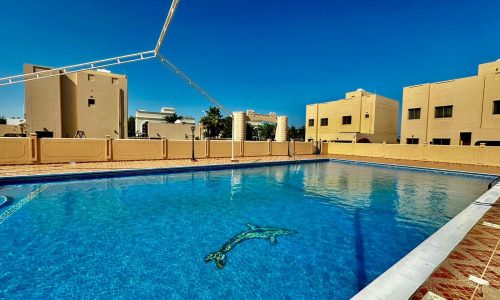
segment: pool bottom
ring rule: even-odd
[[[28,292],[39,297],[123,297],[129,295],[140,297],[162,296],[172,298],[305,298],[349,298],[365,286],[467,205],[467,198],[463,196],[463,188],[468,185],[479,194],[481,179],[428,173],[321,162],[317,163],[238,169],[50,183],[42,184],[49,187],[35,199],[20,209],[1,225],[0,239],[7,241],[0,249],[8,255],[10,261],[2,261],[0,279],[5,282],[4,295],[22,298]],[[264,240],[250,240],[237,245],[229,254],[225,269],[219,270],[212,264],[205,264],[204,258],[245,228],[245,223],[289,228],[299,232],[272,244]],[[19,200],[27,189],[35,189],[41,185],[6,186],[4,190]],[[462,187],[457,190],[450,189],[455,184]],[[438,188],[450,193],[438,193]],[[419,195],[426,201],[417,201]]]

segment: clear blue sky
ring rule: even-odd
[[[500,58],[500,1],[423,0],[407,1],[261,0],[244,1],[214,0],[181,0],[177,13],[168,32],[162,52],[194,79],[211,94],[231,110],[253,109],[259,112],[273,112],[290,116],[290,124],[300,126],[304,124],[305,104],[342,98],[346,92],[361,88],[400,100],[403,86],[475,75],[478,64]],[[153,49],[170,5],[170,0],[132,1],[103,0],[74,1],[60,0],[28,1],[3,1],[0,10],[1,41],[0,46],[0,77],[21,73],[23,62],[52,66],[61,66]],[[210,104],[155,60],[109,68],[114,72],[129,75],[129,115],[139,108],[157,111],[163,106],[172,106],[182,115],[194,115],[197,119]],[[0,115],[21,117],[24,100],[23,85],[12,87],[0,87]]]

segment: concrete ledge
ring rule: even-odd
[[[500,183],[498,183],[479,198],[414,249],[357,294],[351,299],[409,299],[433,272],[447,257],[451,252],[463,239],[472,228],[483,216],[500,197]]]
[[[353,160],[331,158],[330,160],[336,162],[351,164],[368,165],[376,166],[388,168],[395,168],[399,169],[416,171],[425,172],[429,172],[446,174],[451,175],[458,175],[472,177],[482,177],[482,178],[486,177],[492,180],[499,176],[496,174],[483,173],[462,171],[458,170],[442,169],[416,166],[412,166],[396,164],[381,163],[377,162],[372,162]]]
[[[42,174],[15,176],[8,176],[0,177],[0,186],[5,185],[47,182],[55,182],[77,180],[82,180],[119,177],[136,176],[142,176],[164,174],[190,172],[208,171],[217,170],[233,169],[250,168],[266,166],[271,166],[307,163],[326,162],[331,160],[327,158],[319,158],[317,159],[291,160],[282,161],[254,162],[241,163],[221,164],[216,164],[196,166],[188,166],[145,169],[127,169],[115,170],[95,171],[72,173]]]

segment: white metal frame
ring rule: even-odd
[[[227,109],[214,98],[211,96],[193,80],[189,77],[181,70],[175,65],[160,53],[158,51],[157,56],[161,63],[172,71],[180,78],[185,81],[188,85],[192,87],[211,102],[222,111],[226,113],[231,117],[232,121],[232,133],[231,137],[232,145],[232,156],[231,160],[235,162],[235,158],[234,127],[234,116],[232,112]]]
[[[180,0],[172,0],[170,8],[156,45],[154,50],[147,51],[100,60],[84,63],[45,70],[24,74],[5,77],[0,79],[0,86],[5,86],[35,80],[63,75],[83,71],[96,69],[105,67],[146,60],[153,58],[158,58],[162,64],[169,68],[189,85],[198,91],[203,96],[231,117],[233,121],[232,128],[232,161],[235,161],[234,152],[234,117],[232,113],[219,103],[216,99],[211,96],[177,67],[160,53],[160,49],[163,43],[167,31],[174,16]]]
[[[154,50],[111,58],[79,64],[56,68],[49,69],[31,73],[0,78],[0,86],[9,85],[40,79],[63,75],[83,71],[96,69],[110,66],[123,64],[155,58]]]
[[[45,70],[24,74],[11,76],[0,78],[0,86],[12,85],[15,84],[34,80],[63,75],[77,72],[91,70],[111,66],[140,61],[157,57],[157,55],[162,45],[167,31],[174,16],[175,12],[180,0],[173,0],[155,48],[154,50],[145,51],[116,57],[83,63]]]

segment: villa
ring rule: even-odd
[[[479,65],[477,76],[456,79],[433,83],[422,84],[403,88],[403,114],[401,128],[401,142],[407,144],[416,144],[427,143],[437,145],[478,145],[482,144],[500,147],[500,60]]]
[[[127,76],[112,73],[103,69],[95,71],[85,71],[69,74],[62,74],[25,83],[25,105],[26,123],[29,131],[44,137],[65,138],[71,138],[79,136],[84,136],[88,138],[103,138],[107,135],[113,138],[125,138],[127,134],[128,88],[128,80]],[[52,69],[50,68],[27,64],[23,67],[25,74],[41,71],[48,71]],[[60,71],[54,71],[53,75]]]
[[[348,142],[397,143],[397,138],[398,122],[399,102],[389,98],[359,89],[357,91],[346,93],[346,99],[306,105],[306,140],[313,141],[325,141]]]

